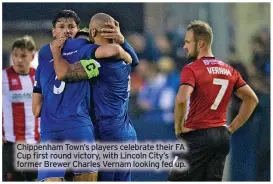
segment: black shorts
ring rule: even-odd
[[[196,130],[188,133],[181,134],[181,138],[186,142],[188,148],[188,152],[183,154],[179,155],[179,158],[185,160],[189,166],[186,170],[180,171],[175,170],[170,172],[168,179],[170,181],[221,181],[222,179],[225,160],[230,148],[230,136],[228,130],[224,125],[220,127],[203,129]]]
[[[3,161],[2,170],[2,181],[34,181],[37,177],[37,171],[24,171],[24,172],[16,170],[14,166],[15,158],[14,159],[15,149],[14,150],[15,143],[9,142],[8,141],[2,145],[2,157]]]

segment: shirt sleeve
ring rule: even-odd
[[[79,51],[82,52],[81,54],[84,58],[81,59],[97,59],[95,56],[96,49],[100,46],[99,45],[93,44],[90,44],[86,45]]]
[[[246,85],[246,83],[242,77],[241,77],[240,73],[236,70],[235,69],[237,80],[235,86],[236,90],[237,89],[245,85]]]
[[[41,65],[40,62],[41,64],[41,54],[40,52],[42,51],[40,51],[38,57],[38,66],[36,70],[35,77],[33,92],[34,93],[40,93],[41,95],[42,91],[42,90],[40,82]]]
[[[137,56],[137,55],[134,50],[126,40],[125,39],[124,44],[121,45],[123,49],[131,55],[132,59],[132,66],[134,67],[138,65],[139,64],[139,60]]]
[[[195,87],[195,76],[193,71],[189,66],[185,66],[182,70],[180,77],[180,85],[189,85],[193,87]]]

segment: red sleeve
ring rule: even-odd
[[[185,66],[182,70],[180,77],[180,84],[182,85],[184,84],[189,85],[193,87],[195,86],[195,76],[193,71],[189,66]]]
[[[235,86],[236,90],[237,89],[245,85],[246,85],[246,83],[242,77],[241,77],[240,73],[236,70],[235,70],[237,78],[237,79]]]

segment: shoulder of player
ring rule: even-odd
[[[73,39],[68,39],[65,44],[64,47],[64,49],[74,48],[78,48],[82,46],[90,43],[89,41],[83,38],[75,38]]]
[[[5,79],[8,73],[8,71],[10,71],[12,67],[13,66],[9,66],[9,67],[3,69],[2,72],[2,80],[4,80],[4,77]]]
[[[196,61],[192,62],[191,62],[183,67],[182,70],[185,69],[189,69],[193,71],[194,71],[194,68],[199,65],[196,63]]]
[[[195,65],[195,62],[191,62],[187,64],[183,67],[191,67]]]
[[[214,57],[216,58],[214,58],[210,60],[217,61],[217,63],[221,68],[221,66],[227,69],[229,69],[232,74],[234,74],[234,72],[239,72],[235,69],[236,68],[231,65],[223,61],[222,59],[218,58]],[[203,58],[202,60],[202,64],[203,62],[205,66],[206,64],[206,62],[210,61]],[[208,65],[210,65],[209,62]]]
[[[51,51],[50,50],[50,44],[46,44],[44,45],[40,48],[39,53],[43,53]]]
[[[221,62],[223,66],[231,70],[232,73],[238,70],[234,69],[236,68],[231,65],[218,58],[214,58],[217,60]]]
[[[30,72],[29,70],[30,75],[35,75],[36,71],[36,69],[32,67],[30,67]]]
[[[5,73],[12,73],[17,74],[14,69],[13,66],[10,66],[4,69],[3,70],[2,72]]]
[[[94,44],[88,41],[87,43],[83,44],[80,46],[80,50],[87,50],[95,47],[99,47],[99,45]]]
[[[50,44],[45,44],[47,45],[42,46],[39,51],[39,55],[38,53],[39,57],[38,55],[39,60],[47,59],[52,58],[52,52],[51,54]]]

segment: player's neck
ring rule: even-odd
[[[24,70],[20,70],[16,67],[13,66],[14,71],[20,75],[25,75],[29,74],[30,68],[28,68]]]
[[[95,40],[95,44],[100,45],[104,45],[109,44],[109,41],[106,39],[102,38],[98,38]]]
[[[208,49],[200,51],[199,52],[197,59],[199,59],[203,57],[214,57],[214,55],[212,53],[211,49]]]

